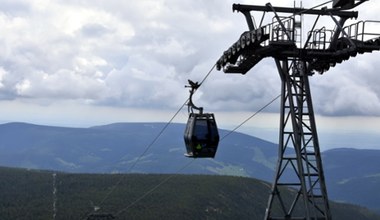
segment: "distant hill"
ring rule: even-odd
[[[263,219],[270,187],[268,183],[249,178],[225,176],[141,174],[125,174],[121,175],[109,174],[78,174],[56,173],[45,171],[6,168],[0,167],[0,214],[2,220],[28,220],[32,219],[49,220],[54,219],[58,220],[77,219],[86,219],[97,209],[96,214],[111,215],[118,219],[216,219],[220,220],[227,219]],[[364,208],[346,204],[331,203],[332,214],[334,219],[356,220],[380,220],[379,216]]]
[[[158,139],[152,143],[165,125],[164,123],[121,123],[85,128],[69,128],[37,125],[21,123],[9,123],[0,125],[0,165],[5,166],[35,169],[54,170],[75,173],[155,173],[212,174],[252,177],[272,182],[277,158],[277,145],[255,137],[235,132],[226,137],[224,136],[230,132],[226,130],[220,130],[221,142],[215,159],[197,159],[190,166],[183,169],[192,159],[184,157],[185,149],[183,139],[184,124],[170,124]],[[376,210],[380,213],[380,192],[378,188],[380,181],[380,150],[358,150],[341,148],[327,151],[322,153],[329,197],[333,200],[358,204]],[[135,165],[136,160],[141,156],[144,151],[145,153]]]
[[[357,204],[376,210],[380,213],[380,194],[379,190],[380,182],[380,150],[368,150],[346,149],[335,149],[324,152],[323,155],[324,168],[326,171],[326,180],[329,188],[328,188],[330,199]]]
[[[160,123],[122,123],[86,128],[69,128],[44,126],[21,123],[9,123],[0,125],[0,151],[1,149],[0,160],[1,165],[17,167],[58,170],[67,172],[94,173],[116,173],[130,171],[131,164],[151,145],[145,154],[131,172],[154,173],[173,173],[182,165],[187,163],[191,159],[184,157],[185,149],[183,138],[184,124],[171,124],[153,145],[152,142],[166,124]],[[225,174],[247,176],[259,176],[267,181],[273,178],[273,168],[276,161],[277,148],[275,144],[250,136],[235,132],[222,140],[215,160],[200,159],[193,166],[183,172],[189,173],[218,174]],[[221,138],[230,131],[220,130]]]

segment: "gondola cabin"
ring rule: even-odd
[[[185,131],[184,136],[187,152],[185,156],[189,157],[198,158],[214,158],[216,153],[219,141],[219,135],[215,119],[214,114],[208,113],[203,114],[197,113],[190,113],[189,117]]]

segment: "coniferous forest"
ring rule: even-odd
[[[21,219],[55,219],[59,220],[78,219],[92,219],[88,216],[99,215],[113,217],[117,219],[263,219],[269,191],[270,184],[251,178],[226,176],[153,174],[77,174],[59,173],[48,171],[31,170],[8,168],[0,168],[0,206],[1,220]],[[334,219],[360,219],[364,220],[380,219],[380,217],[367,209],[347,204],[331,203]]]

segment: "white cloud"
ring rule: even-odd
[[[244,16],[231,11],[233,1],[207,1],[203,0],[189,1],[160,0],[124,1],[81,0],[49,1],[3,1],[0,7],[0,51],[0,98],[41,103],[47,105],[62,101],[72,100],[85,105],[171,109],[179,107],[188,98],[188,93],[184,86],[188,79],[200,81],[225,50],[236,41],[242,32],[247,29]],[[317,113],[332,115],[351,114],[378,115],[379,110],[380,80],[376,72],[379,67],[376,52],[363,59],[353,59],[318,78],[312,87]],[[228,75],[214,71],[196,96],[198,104],[213,110],[234,111],[256,111],[280,93],[279,79],[274,62],[270,59],[265,59],[244,76]],[[360,10],[366,11],[365,16],[376,20],[375,3],[368,2],[360,6]],[[273,5],[292,6],[294,1],[271,2]],[[305,7],[313,6],[318,1],[304,2]],[[276,112],[279,106],[273,105],[269,111]],[[248,4],[253,3],[249,0],[240,2]],[[263,5],[268,1],[254,2]]]
[[[337,67],[321,76],[317,75],[311,78],[312,89],[314,94],[315,106],[317,112],[326,115],[365,115],[380,116],[380,90],[378,87],[380,80],[377,76],[376,65],[376,59],[378,59],[375,51],[375,54],[362,55],[336,66]]]
[[[0,91],[4,86],[4,79],[7,77],[8,73],[8,72],[1,67],[0,68]]]

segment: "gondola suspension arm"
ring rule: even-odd
[[[189,85],[185,85],[186,88],[190,88],[190,95],[188,103],[187,102],[188,107],[188,111],[189,113],[193,113],[193,109],[195,109],[199,111],[199,114],[203,114],[203,107],[199,107],[195,106],[194,102],[193,102],[192,98],[195,92],[195,91],[202,85],[197,82],[193,82],[193,81],[189,79],[189,81],[188,79]]]

